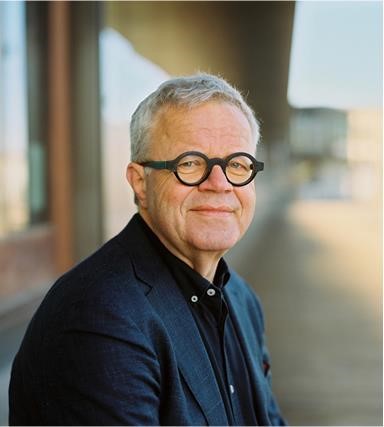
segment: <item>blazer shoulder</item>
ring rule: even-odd
[[[133,258],[132,254],[137,235],[136,227],[129,224],[122,232],[107,242],[92,254],[63,275],[55,282],[46,295],[35,316],[39,320],[52,322],[52,327],[61,328],[66,325],[87,324],[91,321],[98,327],[102,326],[103,320],[108,324],[117,323],[118,319],[127,321],[131,318],[133,323],[151,315],[149,303],[146,297],[151,288],[148,284],[139,279],[133,266]],[[108,318],[108,322],[106,322],[103,318]]]
[[[138,236],[139,232],[135,216],[122,231],[72,268],[56,280],[48,294],[49,298],[53,294],[61,295],[60,297],[70,296],[74,299],[80,299],[94,297],[101,293],[101,297],[108,299],[108,295],[112,295],[120,289],[127,293],[131,287],[132,283],[136,283],[137,279],[135,273],[132,263],[134,249],[137,244],[137,240],[141,240],[144,247],[146,243]]]

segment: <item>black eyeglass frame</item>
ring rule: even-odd
[[[159,170],[166,169],[172,171],[178,180],[183,184],[189,186],[198,186],[207,179],[215,165],[219,165],[221,168],[228,182],[232,185],[238,187],[247,185],[255,178],[256,174],[264,169],[264,163],[257,160],[251,155],[248,153],[242,152],[238,152],[231,154],[223,159],[221,158],[209,158],[203,153],[196,151],[189,151],[181,154],[172,160],[162,161],[147,161],[139,163],[141,166],[148,167]],[[204,159],[207,165],[206,170],[202,178],[194,183],[188,183],[182,180],[182,178],[178,175],[177,168],[179,162],[182,158],[191,155],[199,156]],[[251,160],[252,164],[252,175],[243,183],[237,183],[231,182],[226,173],[226,168],[230,159],[241,156],[244,156]]]

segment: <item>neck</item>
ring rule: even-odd
[[[210,253],[203,253],[193,254],[189,258],[185,257],[183,258],[177,254],[173,252],[168,248],[174,255],[181,259],[202,276],[210,282],[212,283],[217,269],[218,264],[222,254]]]

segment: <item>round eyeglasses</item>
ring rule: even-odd
[[[163,161],[148,161],[140,163],[143,167],[149,167],[155,169],[166,169],[172,171],[181,183],[188,186],[195,186],[199,185],[208,178],[214,165],[219,165],[223,171],[228,182],[234,186],[244,186],[251,182],[255,177],[258,172],[264,170],[264,163],[256,160],[253,156],[247,153],[241,152],[234,153],[223,159],[219,158],[209,158],[201,152],[194,151],[190,151],[181,154],[173,160]]]

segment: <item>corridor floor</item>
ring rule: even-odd
[[[381,260],[379,250],[378,216],[363,204],[339,201],[300,200],[290,204],[283,212],[271,219],[257,240],[257,247],[253,247],[248,236],[246,256],[243,251],[239,264],[235,266],[255,289],[262,300],[265,312],[269,348],[272,356],[273,380],[274,390],[284,414],[291,425],[382,425],[382,373]]]

